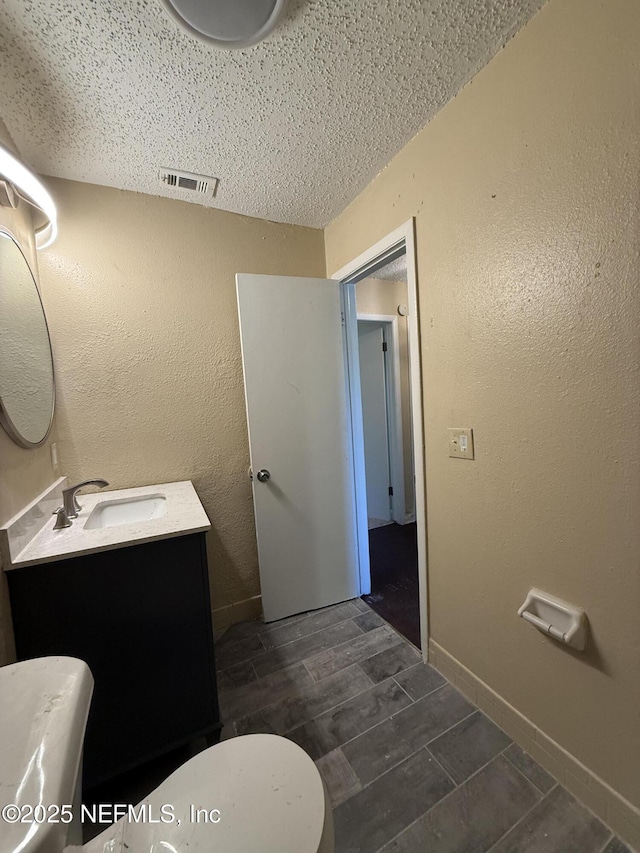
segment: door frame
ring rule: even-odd
[[[345,336],[345,365],[349,397],[355,506],[361,594],[367,594],[371,589],[363,443],[363,430],[360,392],[355,285],[358,281],[375,273],[375,269],[406,253],[407,263],[408,322],[411,406],[415,485],[415,510],[417,529],[419,604],[420,608],[420,630],[423,660],[428,660],[429,615],[428,608],[427,535],[422,382],[415,237],[415,219],[411,218],[330,276],[342,283],[342,305]]]
[[[415,513],[409,516],[406,512],[404,462],[404,444],[402,432],[402,413],[399,335],[399,323],[397,315],[357,313],[357,322],[373,323],[382,325],[384,336],[388,344],[385,377],[386,404],[388,433],[388,443],[390,470],[390,484],[393,490],[391,498],[391,517],[394,522],[403,525],[415,521]]]

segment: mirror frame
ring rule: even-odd
[[[37,442],[31,442],[25,439],[15,427],[0,397],[0,423],[12,440],[22,448],[31,449],[41,446],[47,441],[52,428],[55,410],[56,396],[55,365],[53,355],[53,351],[48,323],[39,287],[31,265],[16,235],[5,226],[0,225],[0,232],[12,240],[22,255],[29,271],[40,303],[47,333],[52,369],[52,403],[51,412],[47,429],[42,439]]]

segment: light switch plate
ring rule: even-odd
[[[448,428],[449,457],[469,459],[473,461],[474,457],[473,429],[469,428]]]

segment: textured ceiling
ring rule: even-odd
[[[406,253],[376,270],[371,277],[378,280],[385,280],[395,282],[406,282],[407,278],[407,263]]]
[[[158,181],[158,168],[167,166],[220,177],[218,195],[205,204],[262,218],[321,227],[337,215],[412,136],[457,92],[544,3],[539,0],[291,0],[285,18],[266,42],[242,51],[218,51],[191,38],[169,18],[157,0],[0,0],[0,113],[26,160],[41,173],[203,203],[203,198],[167,188]]]

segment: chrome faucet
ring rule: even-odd
[[[103,488],[110,484],[104,479],[91,479],[80,483],[63,490],[62,495],[64,504],[53,512],[56,517],[56,521],[54,525],[54,530],[62,529],[70,527],[72,523],[71,519],[76,518],[81,510],[81,507],[76,498],[76,494],[83,488],[90,485],[94,485]]]

